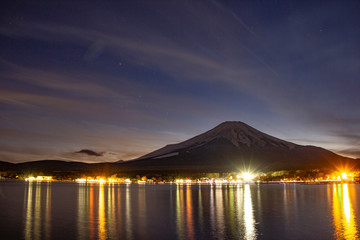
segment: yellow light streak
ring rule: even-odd
[[[357,225],[355,219],[354,213],[351,204],[351,199],[349,193],[348,184],[333,184],[333,217],[335,229],[335,233],[334,234],[336,239],[358,239],[359,235],[358,236]]]
[[[99,193],[99,227],[98,238],[102,240],[107,239],[107,233],[105,223],[106,225],[105,209],[104,190],[104,186],[100,180]]]

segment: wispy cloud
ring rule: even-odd
[[[70,73],[66,73],[54,70],[44,70],[20,66],[6,60],[0,58],[0,63],[6,66],[6,70],[3,70],[1,74],[3,79],[7,79],[11,81],[17,81],[44,88],[63,91],[72,92],[82,95],[91,96],[118,96],[120,95],[110,89],[95,83],[96,79],[95,77],[88,74]]]

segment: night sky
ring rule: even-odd
[[[279,138],[300,144],[321,146],[345,156],[360,157],[360,1],[164,1],[123,1],[46,1],[2,1],[0,11],[0,160],[15,162],[48,159],[77,160],[91,162],[126,160],[135,158],[168,144],[180,142],[210,129],[224,121],[242,121],[259,130]],[[100,154],[78,153],[82,149],[89,149]]]

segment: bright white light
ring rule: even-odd
[[[254,177],[254,175],[248,172],[244,172],[242,175],[243,180],[246,181],[251,181]]]
[[[85,183],[86,181],[86,179],[84,178],[80,178],[82,179],[76,179],[76,182],[81,183]]]
[[[215,179],[215,184],[222,184],[222,180]]]
[[[31,177],[33,176],[30,177],[25,180],[28,181],[34,181],[35,179],[35,177]]]
[[[344,213],[347,221],[349,224],[351,217],[351,208],[350,203],[349,192],[347,184],[343,184],[343,197],[344,203],[343,202]]]
[[[347,175],[344,171],[341,176],[342,178],[342,179],[346,180],[347,179]]]

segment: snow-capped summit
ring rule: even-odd
[[[216,138],[225,138],[238,147],[245,145],[249,147],[252,146],[256,146],[263,147],[267,145],[272,146],[284,147],[293,148],[295,144],[276,138],[259,131],[244,123],[239,121],[228,121],[222,123],[209,131],[196,137],[190,140],[198,140],[202,139],[208,142],[213,140]]]
[[[136,169],[156,171],[198,171],[202,172],[217,171],[232,171],[245,166],[254,167],[262,171],[270,170],[299,169],[334,168],[334,166],[356,165],[359,161],[341,156],[320,147],[299,145],[276,138],[257,130],[242,122],[230,121],[220,124],[211,130],[180,143],[175,144],[171,144],[131,161],[127,161],[122,164],[128,169]]]
[[[297,145],[271,136],[259,131],[244,123],[239,121],[227,121],[220,124],[214,128],[206,132],[183,142],[176,144],[171,144],[164,147],[160,149],[143,156],[137,159],[155,158],[159,158],[173,156],[177,155],[179,150],[187,149],[191,150],[200,147],[217,139],[223,139],[227,140],[232,143],[236,147],[262,147],[269,146],[291,149]]]

